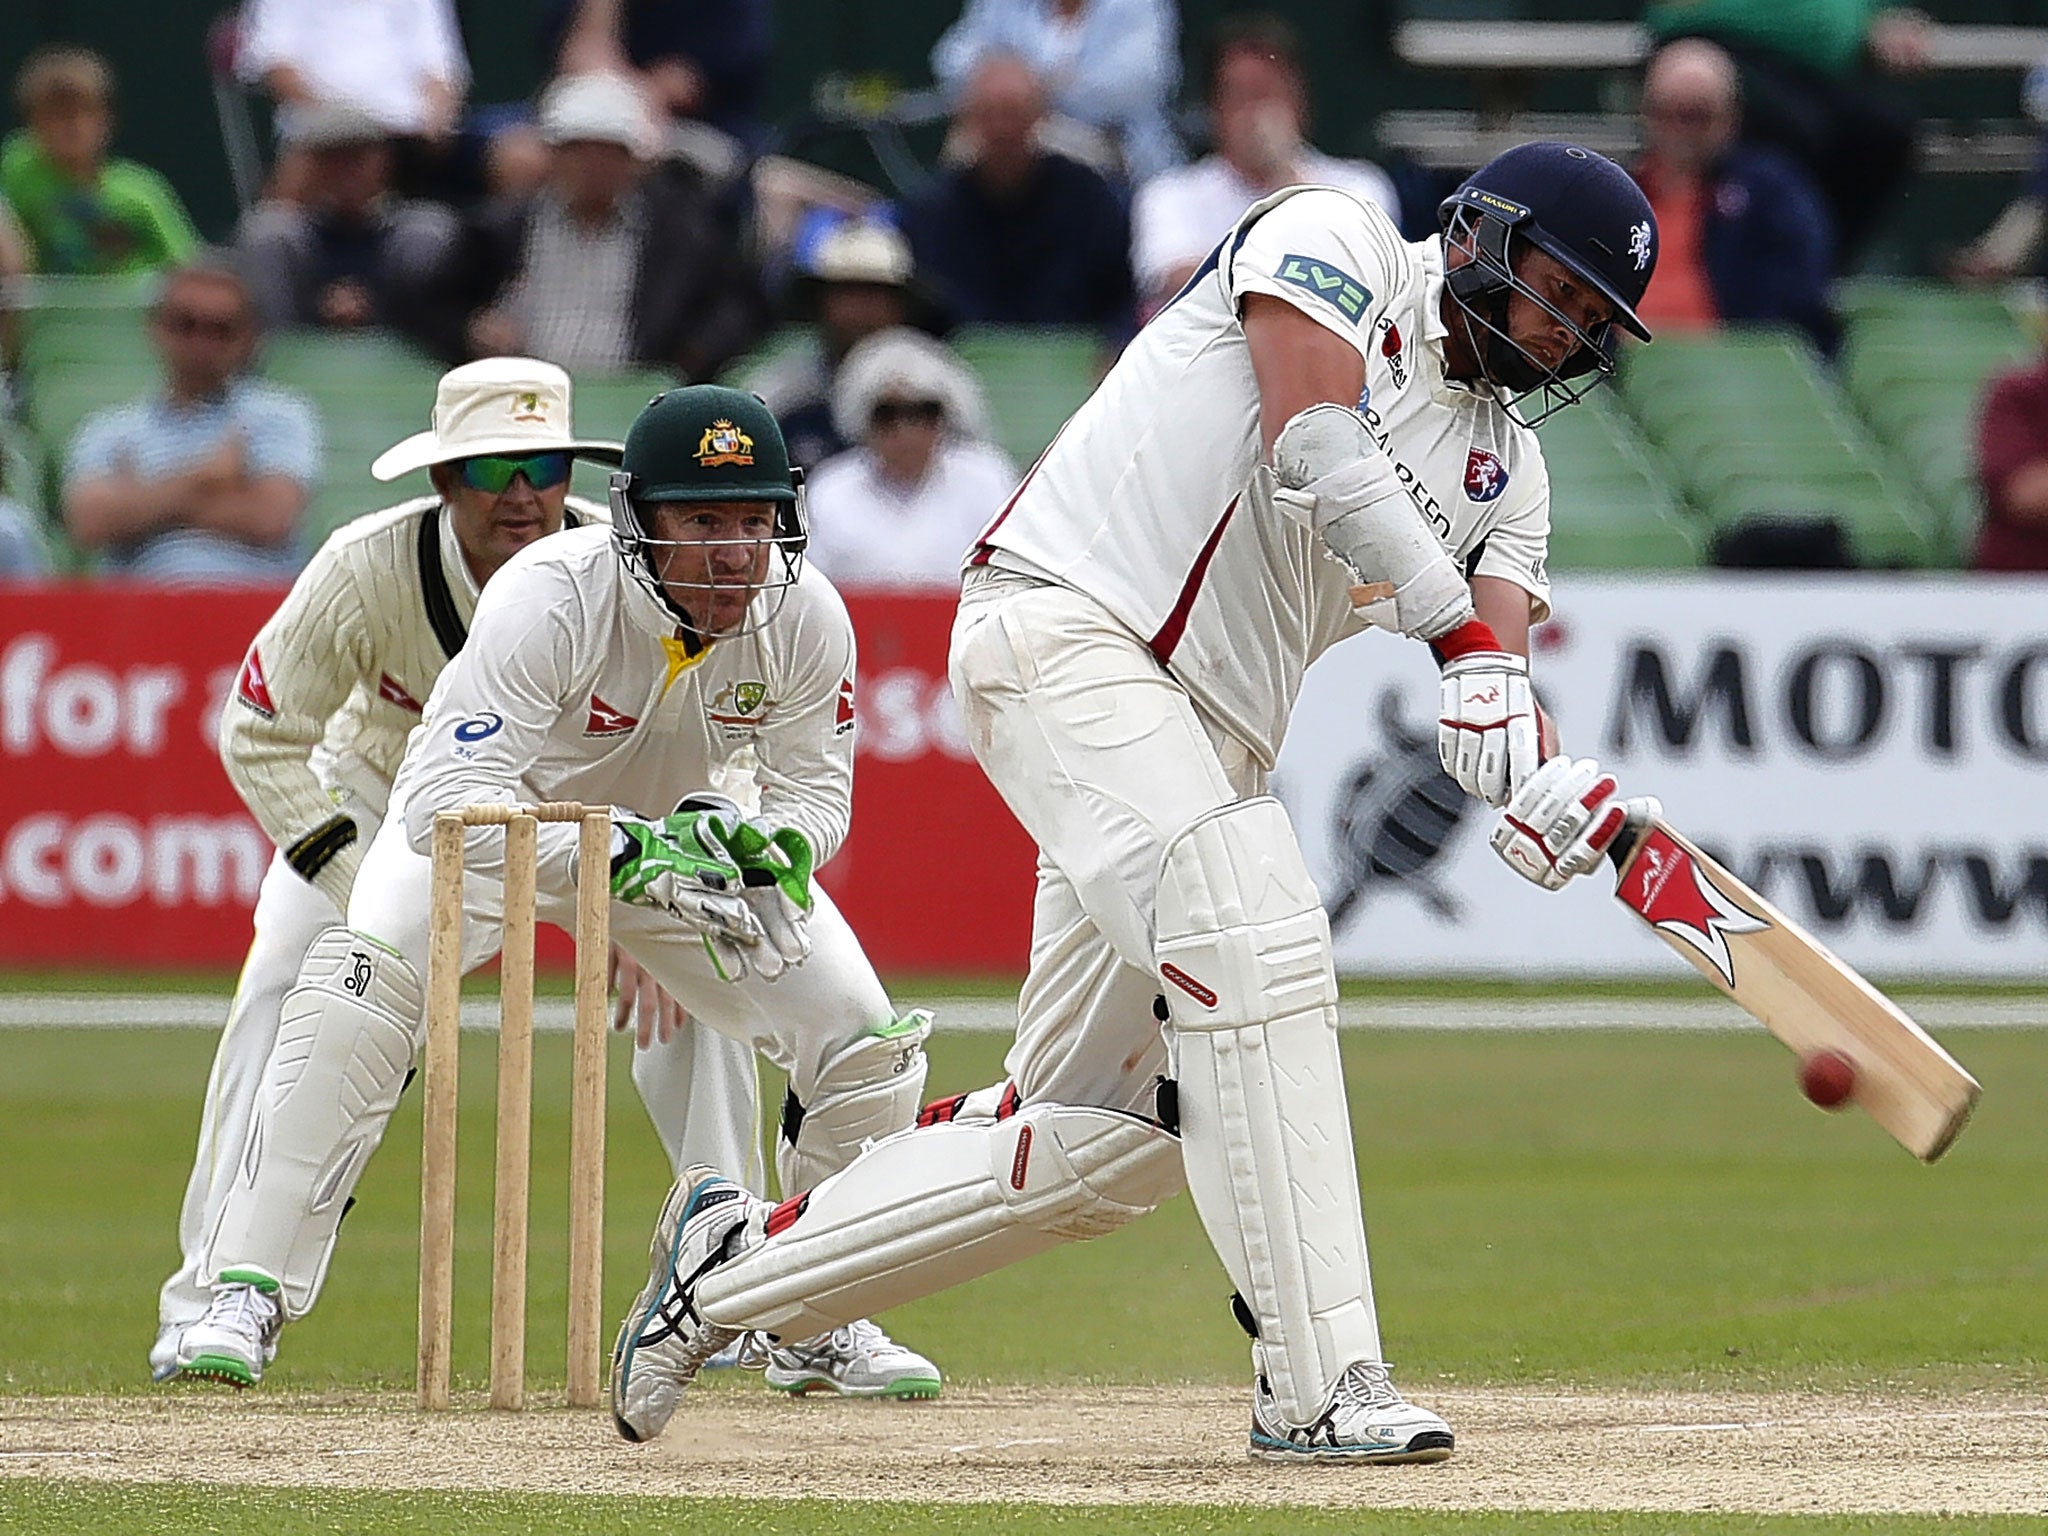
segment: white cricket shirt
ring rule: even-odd
[[[750,759],[762,817],[803,831],[821,864],[837,849],[849,826],[853,763],[855,642],[845,607],[828,579],[807,566],[770,623],[756,633],[703,643],[686,636],[669,611],[625,573],[606,527],[565,531],[525,548],[494,575],[477,604],[467,645],[442,674],[408,746],[393,794],[405,802],[406,831],[415,851],[429,853],[434,813],[478,803],[563,800],[610,804],[658,818],[691,792],[728,788]],[[538,830],[541,887],[566,897],[572,885],[576,827],[549,823]],[[464,848],[469,868],[501,878],[504,840],[499,828],[474,828]]]
[[[1511,420],[1492,390],[1451,383],[1443,374],[1442,258],[1439,240],[1405,243],[1383,211],[1333,187],[1289,188],[1251,207],[1188,285],[1142,330],[1089,400],[1076,412],[986,531],[972,559],[1048,578],[1090,595],[1142,640],[1201,705],[1271,768],[1306,666],[1330,644],[1361,627],[1347,598],[1352,577],[1315,535],[1276,510],[1254,473],[1262,459],[1257,386],[1239,313],[1244,295],[1257,292],[1287,301],[1356,348],[1366,364],[1362,415],[1418,507],[1467,574],[1507,578],[1531,593],[1535,617],[1547,613],[1548,478],[1534,433]]]
[[[345,843],[348,817],[339,807],[350,795],[381,817],[407,738],[445,664],[463,644],[479,590],[437,496],[426,496],[357,518],[330,534],[255,638],[220,720],[218,746],[228,776],[254,817],[291,862],[345,910],[367,837]],[[608,511],[580,498],[568,499],[569,520],[608,524]]]

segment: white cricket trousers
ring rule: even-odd
[[[179,1331],[205,1313],[212,1294],[199,1278],[209,1238],[217,1223],[236,1161],[245,1145],[260,1084],[276,1038],[282,1000],[296,983],[307,951],[318,934],[344,920],[324,894],[297,874],[277,853],[261,884],[254,914],[254,933],[207,1082],[195,1159],[177,1222],[181,1264],[162,1285],[159,1302],[159,1333]],[[669,1043],[635,1051],[633,1075],[658,1136],[675,1170],[703,1161],[743,1176],[757,1193],[764,1190],[755,1059],[752,1049],[698,1023],[693,1017]],[[353,810],[365,839],[375,838],[379,820],[360,805]]]
[[[1154,948],[1158,876],[1166,842],[1196,818],[1220,806],[1265,792],[1265,773],[1248,749],[1207,718],[1143,643],[1090,598],[1067,588],[988,570],[969,573],[953,631],[949,669],[975,755],[1006,803],[1040,848],[1029,971],[1019,1001],[1018,1034],[1005,1064],[1025,1103],[1047,1101],[1153,1113],[1155,1079],[1166,1070],[1166,1045],[1152,1005],[1160,990]]]

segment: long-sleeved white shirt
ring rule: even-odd
[[[330,536],[254,639],[219,725],[218,746],[227,774],[251,813],[296,869],[345,909],[364,846],[347,801],[381,816],[410,731],[447,662],[463,645],[479,591],[439,499],[430,495],[355,519]],[[608,515],[596,505],[572,497],[569,510],[574,520],[605,523]]]
[[[436,813],[475,804],[576,799],[660,817],[687,794],[724,786],[750,765],[762,818],[803,831],[821,864],[838,848],[850,824],[853,754],[855,641],[845,607],[827,578],[808,568],[784,597],[764,592],[755,607],[781,603],[772,621],[755,633],[703,644],[687,635],[664,606],[625,573],[606,528],[565,532],[521,551],[494,576],[477,604],[468,645],[440,678],[406,753],[396,786],[411,846],[427,854]],[[540,889],[567,899],[574,883],[577,828],[559,823],[539,828]],[[503,876],[503,830],[479,826],[464,843],[467,866],[488,877]]]

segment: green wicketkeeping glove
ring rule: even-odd
[[[761,939],[761,927],[743,893],[743,874],[727,850],[714,815],[704,812],[684,812],[655,822],[615,808],[611,843],[610,884],[613,897],[625,902],[665,910],[709,934],[716,933],[748,944]]]

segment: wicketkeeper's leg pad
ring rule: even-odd
[[[841,1173],[769,1214],[766,1239],[702,1277],[696,1296],[703,1316],[722,1325],[764,1328],[789,1339],[809,1336],[972,1279],[1065,1241],[1102,1235],[1150,1211],[1183,1186],[1179,1140],[1150,1119],[1114,1110],[1039,1103],[994,1120],[992,1094],[979,1113],[912,1130],[877,1143]]]
[[[287,1318],[302,1317],[317,1300],[343,1214],[365,1163],[380,1140],[410,1069],[424,1009],[424,990],[417,972],[403,957],[339,926],[320,934],[308,951],[297,985],[284,998],[275,1048],[259,1090],[255,1119],[206,1256],[204,1277],[210,1284],[222,1269],[256,1267],[279,1278]]]
[[[1346,1364],[1380,1358],[1353,1148],[1336,1035],[1336,992],[1327,919],[1282,806],[1261,796],[1209,812],[1171,839],[1163,856],[1157,913],[1157,957],[1170,1015],[1167,1030],[1178,1086],[1178,1106],[1189,1188],[1209,1236],[1256,1324],[1270,1387],[1290,1422],[1308,1424]]]
[[[921,1103],[928,1067],[924,1046],[934,1022],[930,1010],[917,1009],[827,1055],[801,1097],[794,1082],[785,1099],[776,1150],[781,1189],[786,1195],[809,1190],[848,1165],[866,1144],[911,1126]]]

